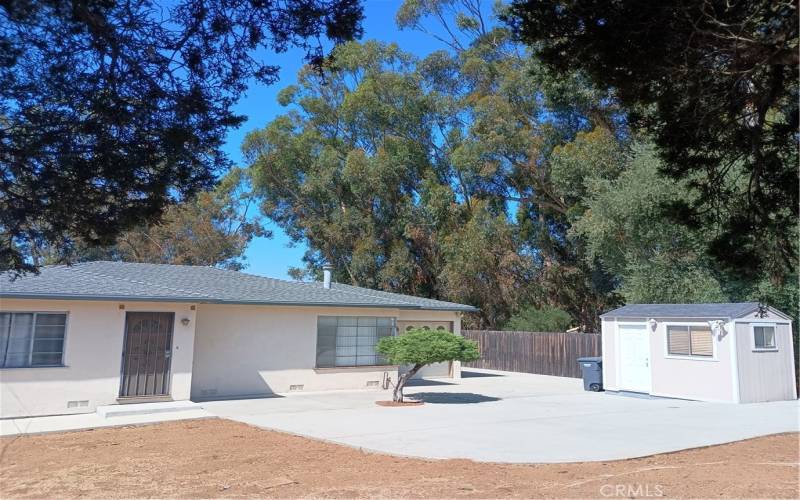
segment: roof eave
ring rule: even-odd
[[[702,316],[680,315],[646,315],[642,314],[634,315],[613,315],[609,313],[598,316],[602,319],[607,318],[623,318],[630,319],[649,318],[672,319],[704,319],[708,318],[731,319],[733,318],[731,316],[721,315],[706,315]]]
[[[250,301],[215,299],[204,297],[128,296],[106,295],[71,294],[18,294],[0,293],[0,298],[7,299],[32,300],[110,301],[139,302],[164,302],[187,303],[201,303],[227,305],[257,305],[280,306],[315,307],[343,307],[423,310],[453,312],[476,312],[477,308],[471,306],[455,307],[430,308],[413,304],[340,303],[323,302],[271,301]]]
[[[767,306],[768,311],[780,317],[781,319],[789,321],[793,321],[793,319],[789,316],[779,310],[772,307],[771,306]],[[736,320],[743,319],[752,319],[750,318],[746,318],[746,316],[758,311],[758,307],[753,307],[753,308],[734,317],[732,319]]]

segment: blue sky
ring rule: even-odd
[[[302,66],[304,53],[302,50],[292,50],[285,53],[270,56],[270,63],[280,66],[280,81],[270,86],[252,86],[245,97],[238,103],[236,111],[248,117],[247,121],[238,129],[231,131],[228,135],[224,149],[231,159],[238,164],[243,164],[240,146],[246,134],[251,131],[262,127],[279,115],[285,112],[285,108],[277,104],[276,97],[281,89],[295,82],[295,75]],[[403,50],[419,56],[424,56],[443,47],[436,40],[427,35],[413,31],[402,31],[397,28],[393,18],[401,0],[364,0],[364,35],[361,40],[375,39],[387,42],[396,42]],[[269,221],[265,221],[274,234],[272,239],[261,238],[254,240],[246,251],[246,272],[278,278],[288,278],[287,271],[289,267],[302,267],[301,259],[307,247],[302,244],[290,248],[290,239],[276,226]]]

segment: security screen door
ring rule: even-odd
[[[164,312],[127,312],[126,317],[125,337],[123,353],[120,397],[169,396],[170,386],[170,362],[171,362],[174,313]]]

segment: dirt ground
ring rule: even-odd
[[[0,498],[65,498],[178,497],[191,498],[232,497],[329,498],[498,498],[561,497],[582,498],[679,497],[798,497],[799,434],[783,434],[719,446],[616,462],[532,465],[503,465],[460,460],[433,461],[389,456],[276,432],[266,431],[231,421],[212,419],[0,439]]]

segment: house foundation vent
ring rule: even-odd
[[[378,387],[380,383],[380,381],[376,380],[374,381],[367,381],[366,384],[367,387]]]
[[[290,392],[301,391],[303,390],[304,386],[303,384],[295,384],[289,386],[289,390]]]
[[[67,408],[71,408],[88,407],[90,401],[86,400],[74,400],[72,401],[68,401],[67,404]]]

